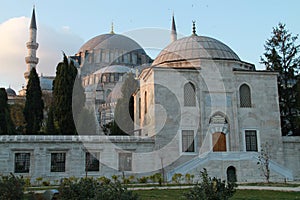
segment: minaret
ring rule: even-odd
[[[26,44],[28,51],[28,55],[25,59],[27,66],[27,70],[24,74],[24,76],[26,81],[26,85],[27,87],[29,75],[32,68],[35,68],[39,61],[39,60],[36,56],[36,52],[38,48],[39,45],[38,44],[36,41],[37,35],[37,30],[35,14],[35,8],[33,8],[33,9],[30,26],[29,29],[30,37],[29,35],[29,40]]]
[[[177,35],[175,22],[174,15],[173,13],[172,19],[171,34],[171,42],[173,42],[177,40]]]

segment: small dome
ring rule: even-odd
[[[200,59],[213,60],[231,60],[240,61],[240,59],[235,52],[223,43],[215,39],[209,37],[193,35],[192,36],[186,37],[175,41],[168,46],[160,52],[156,59],[154,60],[153,65],[162,65],[167,63],[184,61]]]
[[[79,50],[79,52],[83,52],[88,51],[102,49],[107,49],[105,50],[111,49],[113,50],[118,49],[123,51],[127,51],[125,53],[133,51],[142,51],[142,53],[145,53],[142,47],[136,42],[128,37],[118,34],[103,34],[95,37],[86,42]]]
[[[17,96],[15,91],[11,88],[10,87],[6,89],[7,96]]]

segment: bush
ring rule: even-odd
[[[23,179],[20,177],[15,176],[12,174],[11,174],[7,176],[1,176],[0,179],[0,199],[11,200],[20,200],[24,198],[24,187],[25,183]]]
[[[108,184],[112,181],[110,179],[104,176],[99,177],[97,180],[101,183]]]
[[[135,200],[139,197],[131,191],[128,191],[127,188],[123,187],[119,181],[113,182],[115,183],[103,181],[99,182],[93,178],[82,178],[77,180],[64,179],[59,188],[59,194],[58,199],[63,200],[71,200],[69,199],[76,200],[86,199],[97,200],[116,200],[114,199],[121,200]]]
[[[194,175],[192,174],[187,173],[186,175],[185,173],[185,182],[188,184],[192,184],[193,183]]]
[[[42,184],[44,186],[49,186],[50,185],[50,181],[43,181]]]
[[[182,179],[182,176],[184,176],[180,173],[175,173],[172,177],[172,182],[174,182],[176,184],[180,184]]]
[[[150,177],[144,176],[140,178],[137,178],[138,183],[147,183],[147,182],[149,178]]]
[[[227,200],[231,197],[232,197],[236,190],[237,186],[235,182],[230,182],[226,185],[225,181],[221,181],[221,179],[213,178],[208,177],[207,171],[205,168],[204,170],[201,174],[202,182],[198,183],[187,193],[185,193],[185,195],[186,199],[191,200]]]
[[[161,173],[156,173],[154,174],[149,177],[153,183],[159,183],[160,186],[162,183],[163,178],[162,177]]]

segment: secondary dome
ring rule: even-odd
[[[7,96],[17,96],[15,91],[11,88],[10,87],[6,89]]]
[[[167,64],[173,62],[185,61],[192,60],[200,59],[215,60],[231,60],[240,61],[240,59],[235,52],[223,43],[215,39],[209,37],[193,35],[192,36],[186,37],[175,41],[162,50],[154,61],[152,65],[160,65]]]
[[[111,33],[109,34],[105,34],[99,35],[91,39],[84,44],[83,44],[79,50],[79,52],[92,51],[92,50],[107,49],[105,50],[112,49],[117,49],[129,52],[136,50],[140,50],[144,52],[144,51],[140,45],[136,42],[128,37],[118,34]]]

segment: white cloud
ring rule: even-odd
[[[26,42],[28,41],[30,19],[25,17],[19,17],[10,19],[0,24],[0,87],[6,87],[10,86],[17,91],[20,90],[25,81],[23,75],[26,69],[25,57],[27,56]],[[54,29],[41,24],[37,24],[38,31],[37,36],[37,42],[39,43],[39,47],[37,51],[37,55],[39,58],[39,63],[37,67],[38,74],[42,73],[45,75],[55,75],[56,66],[62,59],[62,50],[68,55],[74,55],[83,43],[83,39],[72,33],[70,28],[68,27],[58,31]]]

